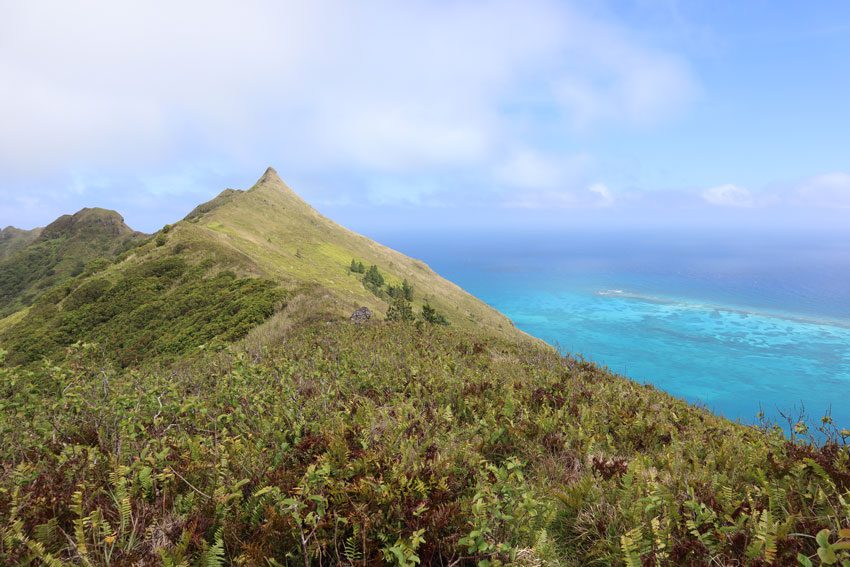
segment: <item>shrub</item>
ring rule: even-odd
[[[7,330],[2,339],[9,351],[9,360],[18,364],[35,362],[44,357],[61,358],[65,348],[79,341],[99,343],[108,350],[121,365],[134,365],[154,357],[169,358],[209,343],[220,344],[240,338],[272,314],[284,297],[274,282],[253,278],[238,278],[230,272],[207,275],[202,266],[190,266],[181,258],[171,257],[149,260],[130,269],[113,284],[102,278],[85,281],[65,298],[59,309],[45,310],[45,306],[57,303],[65,296],[59,293],[46,295],[22,321]]]
[[[850,454],[840,438],[819,446],[789,440],[778,431],[737,425],[655,390],[540,345],[502,340],[452,327],[387,324],[359,326],[323,321],[289,329],[285,341],[276,340],[250,356],[237,345],[218,353],[208,349],[174,365],[158,364],[125,371],[110,362],[103,344],[72,345],[63,364],[0,369],[0,564],[211,565],[381,564],[385,561],[423,565],[795,565],[839,565],[848,559]],[[223,274],[217,286],[226,290],[241,279]],[[174,285],[198,274],[189,265]],[[56,307],[37,305],[48,316]]]
[[[448,325],[449,323],[446,317],[435,310],[427,301],[422,307],[421,312],[421,316],[423,320],[431,324],[440,325]]]
[[[385,281],[383,276],[375,265],[371,265],[368,270],[365,274],[364,278],[364,282],[373,286],[377,288],[380,288],[384,286]]]
[[[389,321],[400,321],[404,322],[411,321],[415,319],[412,307],[409,301],[408,301],[402,297],[396,297],[390,304],[385,318]]]

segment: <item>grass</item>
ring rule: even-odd
[[[0,319],[0,335],[7,329],[13,326],[25,318],[30,308],[25,308],[17,311],[9,315],[4,318]]]
[[[8,564],[51,558],[73,564],[201,564],[218,561],[235,565],[427,564],[700,565],[716,564],[783,565],[796,563],[799,553],[818,564],[816,534],[825,528],[827,545],[835,545],[848,525],[850,476],[846,446],[791,443],[777,430],[743,427],[577,359],[563,358],[549,349],[438,326],[380,323],[359,326],[345,322],[305,322],[289,326],[269,325],[228,353],[200,355],[169,368],[120,371],[88,348],[77,349],[66,365],[29,371],[0,369],[0,431],[3,471],[0,475],[0,560]],[[315,295],[295,310],[305,315],[316,311]]]
[[[347,311],[363,305],[380,314],[386,313],[387,303],[365,289],[357,278],[350,275],[348,268],[353,258],[363,261],[367,265],[376,264],[390,283],[396,285],[406,278],[415,289],[418,306],[426,299],[454,324],[465,328],[486,327],[503,336],[516,336],[520,335],[507,318],[435,273],[420,261],[412,259],[343,228],[322,216],[304,202],[282,182],[274,171],[270,170],[255,186],[243,193],[232,195],[220,205],[210,208],[193,223],[178,223],[176,232],[187,231],[206,233],[202,238],[210,238],[254,260],[259,274],[295,287],[303,282],[317,283],[338,295]]]

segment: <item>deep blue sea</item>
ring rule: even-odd
[[[837,424],[850,428],[850,233],[803,233],[650,231],[596,232],[584,230],[571,232],[370,234],[388,245],[428,263],[433,269],[506,314],[523,330],[559,347],[564,352],[579,354],[639,381],[650,383],[674,395],[705,406],[728,417],[752,424],[761,410],[768,418],[779,420],[779,411],[796,414],[802,407],[813,422],[829,411]]]

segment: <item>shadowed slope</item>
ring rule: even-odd
[[[111,260],[119,253],[138,242],[143,235],[130,229],[117,212],[98,208],[85,208],[73,215],[64,215],[40,231],[36,238],[0,263],[0,317],[6,316],[32,303],[38,295],[62,283],[69,278],[82,274],[89,263],[97,259]],[[25,236],[20,235],[16,238],[31,238],[32,232]]]
[[[0,230],[0,262],[1,262],[32,242],[38,237],[42,230],[41,228],[29,230],[20,229],[10,226]]]

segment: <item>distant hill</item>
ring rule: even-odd
[[[26,246],[38,237],[42,229],[38,228],[30,230],[20,229],[10,226],[0,230],[0,262],[12,255],[22,248]]]
[[[117,255],[139,242],[144,236],[128,227],[118,212],[95,208],[86,208],[72,215],[64,215],[43,229],[34,231],[17,233],[13,230],[8,245],[6,258],[0,262],[0,318],[32,303],[38,295],[71,278],[82,274],[90,263],[97,260],[109,262]],[[12,252],[12,246],[19,248]]]

